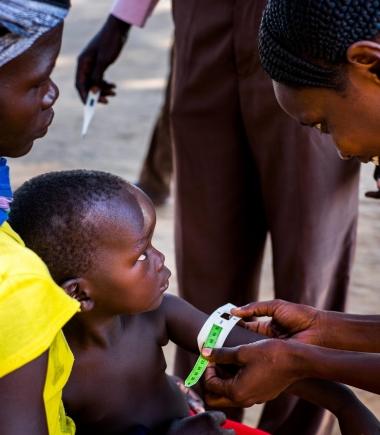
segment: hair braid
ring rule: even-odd
[[[276,81],[295,87],[309,86],[318,87],[338,88],[340,84],[342,67],[346,60],[346,51],[351,44],[360,40],[372,40],[380,31],[380,0],[269,0],[264,12],[260,29],[259,48],[262,64],[267,73]]]

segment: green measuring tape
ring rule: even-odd
[[[208,364],[208,360],[201,355],[200,355],[197,360],[193,368],[188,376],[185,381],[185,386],[189,388],[196,384],[199,380],[203,374]],[[209,348],[213,348],[215,345],[221,332],[224,329],[220,326],[213,324],[211,329],[204,343],[204,347]]]

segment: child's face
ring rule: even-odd
[[[107,207],[111,210],[112,216],[104,217],[97,224],[101,235],[99,239],[97,253],[92,270],[87,273],[85,277],[91,288],[91,296],[95,304],[94,308],[97,312],[110,315],[126,313],[131,314],[139,313],[156,309],[161,304],[163,295],[169,284],[170,271],[164,264],[165,258],[163,254],[152,246],[151,242],[156,220],[154,209],[149,199],[136,189],[138,202],[133,206],[130,201],[113,200]]]
[[[0,68],[0,156],[18,157],[27,153],[32,146],[34,140],[45,135],[54,115],[52,107],[58,96],[58,89],[50,78],[61,44],[63,24],[44,34],[29,50]]]

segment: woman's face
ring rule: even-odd
[[[42,137],[46,134],[54,115],[52,107],[59,95],[58,89],[50,76],[60,49],[63,26],[62,24],[47,33],[37,40],[29,50],[0,68],[0,156],[18,157],[27,153],[31,148],[35,139]]]
[[[374,157],[380,155],[380,84],[374,80],[370,80],[363,74],[355,74],[347,73],[347,84],[345,90],[341,92],[325,88],[312,88],[294,89],[278,83],[274,82],[274,90],[278,101],[283,110],[303,125],[318,128],[323,133],[331,134],[340,154],[344,158],[356,157],[363,162],[368,162]]]

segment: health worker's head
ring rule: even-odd
[[[259,44],[260,55],[263,67],[273,80],[274,90],[280,106],[291,116],[304,125],[317,128],[323,133],[331,134],[342,157],[347,158],[356,157],[365,162],[380,155],[380,0],[269,0],[264,12],[260,29]]]

